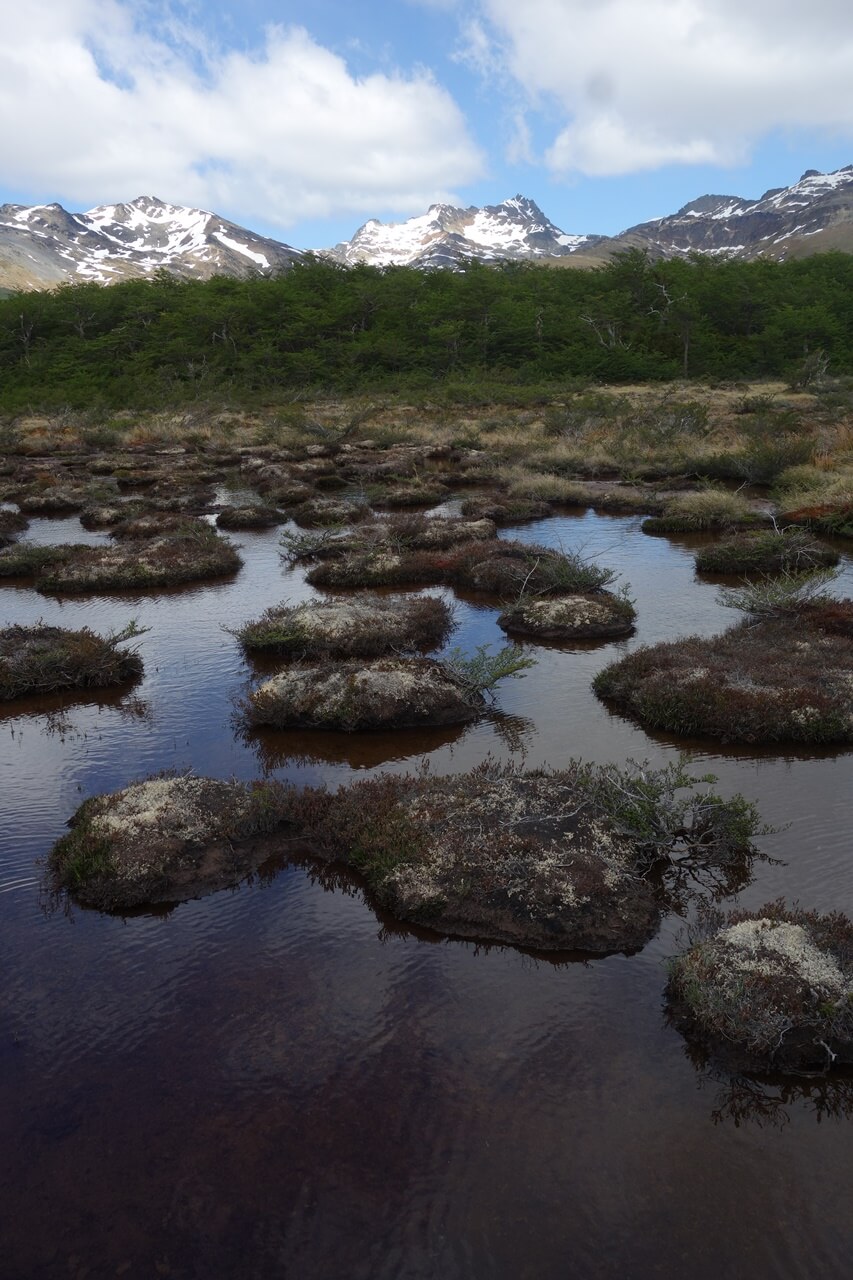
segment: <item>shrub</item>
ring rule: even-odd
[[[708,573],[739,574],[797,574],[810,573],[816,568],[836,565],[840,557],[834,549],[816,541],[799,529],[769,530],[756,533],[745,533],[700,549],[695,554],[695,564],[698,571]]]
[[[143,668],[138,652],[119,649],[120,644],[145,633],[132,622],[120,632],[102,638],[87,628],[73,631],[40,623],[30,627],[16,625],[0,630],[0,699],[10,699],[26,695],[50,693],[62,689],[103,687],[123,683],[141,675]]]

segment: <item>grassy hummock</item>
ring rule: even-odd
[[[701,572],[734,575],[792,573],[810,572],[817,568],[836,565],[841,557],[834,549],[815,540],[801,529],[789,528],[781,531],[771,530],[740,534],[700,549],[695,556],[696,569]]]
[[[631,602],[623,596],[604,591],[560,596],[531,597],[525,594],[514,604],[502,612],[497,619],[498,626],[508,633],[555,640],[580,640],[623,637],[633,633],[636,612]]]
[[[385,775],[344,787],[332,796],[306,789],[300,802],[306,837],[322,856],[349,864],[364,876],[380,905],[400,918],[453,935],[545,949],[579,949],[599,953],[640,948],[657,930],[666,875],[686,855],[720,866],[749,857],[757,822],[754,810],[739,797],[726,803],[709,791],[700,792],[680,765],[654,771],[645,765],[595,766],[572,760],[565,769],[527,771],[489,761],[471,771],[449,777]]]
[[[713,638],[691,637],[639,649],[601,671],[592,684],[597,695],[619,706],[647,727],[689,736],[708,735],[729,741],[819,743],[853,741],[853,645],[843,626],[850,623],[850,615],[839,601],[835,606],[812,606],[793,617],[769,617],[759,621],[750,620]]]
[[[306,580],[315,585],[342,587],[379,586],[412,583],[454,585],[464,590],[479,591],[514,599],[524,592],[534,595],[556,595],[599,591],[613,580],[614,573],[590,562],[575,552],[563,552],[532,544],[496,539],[486,539],[451,546],[443,550],[397,551],[389,547],[346,555],[339,559],[324,561],[309,571]]]
[[[370,662],[347,662],[295,663],[262,684],[249,696],[245,709],[250,724],[287,728],[296,727],[351,731],[370,729],[391,729],[467,723],[477,718],[486,706],[482,693],[447,665],[427,658],[383,658]]]
[[[113,589],[142,589],[175,585],[233,574],[240,568],[241,560],[235,549],[209,526],[196,521],[159,537],[130,539],[117,545],[74,548],[74,553],[45,566],[35,583],[39,591],[58,594]]]
[[[138,653],[118,648],[126,641],[143,633],[132,623],[121,632],[103,638],[87,628],[75,631],[40,623],[29,627],[16,625],[0,630],[0,699],[5,700],[35,694],[43,694],[71,688],[97,688],[120,684],[142,675],[143,665]]]
[[[679,495],[666,503],[661,515],[648,517],[642,524],[642,531],[649,534],[686,533],[708,531],[726,531],[759,526],[767,521],[767,517],[755,508],[739,494],[717,489],[709,489]]]
[[[52,893],[67,892],[80,904],[110,911],[184,900],[236,884],[277,849],[274,834],[291,821],[292,792],[278,784],[225,782],[191,776],[163,776],[136,783],[114,793],[92,797],[79,808],[70,821],[71,831],[55,843],[47,858],[46,886]]]
[[[44,546],[24,541],[0,550],[0,578],[20,578],[35,577],[47,566],[54,564],[67,556],[74,556],[85,549],[81,544],[66,544],[55,546]]]
[[[246,624],[234,633],[246,650],[288,654],[300,657],[327,655],[338,657],[373,656],[394,652],[431,649],[443,644],[452,627],[452,611],[443,599],[425,596],[393,598],[378,596],[361,596],[355,599],[310,601],[291,606],[283,604],[268,609],[258,620]]]
[[[752,911],[736,911],[727,916],[707,910],[690,947],[671,961],[667,993],[671,1018],[683,1033],[706,1051],[744,1067],[772,1067],[784,1070],[824,1069],[853,1062],[853,922],[840,913],[821,914],[788,907],[781,900]]]
[[[0,548],[7,546],[22,532],[26,530],[29,524],[28,518],[21,512],[4,509],[0,511]]]

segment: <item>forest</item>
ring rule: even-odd
[[[696,254],[687,259],[652,261],[639,250],[628,250],[596,270],[562,269],[513,261],[490,267],[472,261],[459,271],[424,271],[413,268],[344,267],[312,255],[274,278],[181,280],[165,272],[105,287],[91,282],[64,285],[53,291],[18,293],[0,298],[0,410],[8,414],[62,407],[95,409],[150,408],[218,397],[249,405],[282,402],[324,394],[376,393],[439,394],[463,402],[520,388],[528,395],[597,382],[786,378],[792,386],[807,384],[816,371],[853,374],[853,256],[835,252],[787,262],[722,260]]]

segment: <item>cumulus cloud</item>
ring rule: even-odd
[[[0,167],[6,184],[20,189],[49,191],[67,201],[114,200],[148,192],[285,227],[302,218],[385,209],[416,212],[432,201],[452,199],[453,189],[479,176],[484,163],[455,101],[426,70],[354,77],[342,58],[319,44],[302,28],[269,27],[262,47],[252,53],[211,47],[201,32],[174,21],[141,28],[138,17],[147,7],[122,0],[27,0],[26,5],[5,6],[0,62],[0,112],[7,124],[0,136]]]
[[[753,144],[773,130],[829,130],[853,136],[853,9],[847,0],[813,0],[805,10],[799,0],[590,0],[479,0],[470,6],[463,30],[469,64],[492,73],[497,62],[527,95],[529,108],[557,118],[545,160],[555,172],[594,175],[625,174],[673,163],[735,164],[746,158]]]

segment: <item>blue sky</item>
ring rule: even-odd
[[[0,109],[6,125],[0,136],[0,202],[60,202],[75,211],[148,194],[208,209],[301,247],[324,247],[350,235],[367,217],[400,220],[439,200],[482,205],[519,193],[532,197],[564,231],[611,233],[667,212],[706,192],[752,195],[795,181],[806,168],[833,170],[853,161],[853,9],[848,0],[810,0],[806,22],[801,0],[362,0],[239,0],[1,0],[4,37],[0,53]]]

